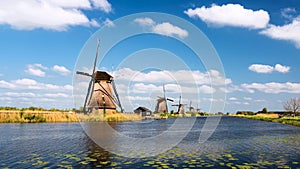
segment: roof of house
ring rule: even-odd
[[[147,111],[151,111],[147,108],[145,107],[139,107],[135,110]]]

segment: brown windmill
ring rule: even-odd
[[[121,113],[123,111],[119,97],[116,88],[113,78],[109,73],[102,71],[96,71],[96,67],[98,55],[98,51],[100,46],[100,41],[98,41],[98,43],[95,60],[94,61],[93,71],[92,74],[87,73],[78,71],[75,73],[77,74],[86,76],[91,77],[83,107],[83,112],[85,113],[90,112],[94,109],[103,109],[104,113],[106,109],[115,110],[116,110],[117,106],[121,109]]]
[[[177,106],[178,108],[177,112],[175,113],[178,114],[185,114],[184,106],[187,104],[182,104],[181,101],[181,95],[179,98],[179,103],[171,106]]]
[[[159,112],[160,113],[164,112],[168,112],[167,100],[168,101],[174,102],[172,101],[174,100],[167,98],[166,99],[165,91],[165,87],[163,84],[163,89],[164,97],[159,97],[158,95],[157,104],[155,110],[155,112]]]

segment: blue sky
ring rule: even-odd
[[[101,0],[30,0],[26,1],[16,0],[0,2],[0,93],[0,106],[11,106],[22,107],[35,106],[49,108],[53,107],[62,108],[74,108],[72,93],[73,89],[73,71],[76,67],[77,58],[83,57],[80,52],[91,36],[104,26],[108,29],[120,28],[116,20],[128,15],[144,12],[160,12],[174,15],[196,26],[208,39],[214,47],[224,68],[225,77],[214,70],[207,70],[204,64],[198,61],[196,56],[180,40],[189,38],[192,34],[187,27],[174,20],[169,20],[165,18],[156,18],[150,15],[137,18],[131,21],[141,28],[153,33],[127,38],[118,44],[108,52],[103,61],[98,63],[98,68],[109,71],[115,75],[126,111],[130,111],[141,104],[154,110],[155,98],[162,93],[162,85],[166,84],[167,96],[176,99],[182,94],[185,103],[192,101],[194,107],[200,106],[203,111],[209,111],[212,102],[220,102],[225,103],[225,112],[235,112],[239,110],[248,110],[257,111],[265,107],[271,110],[283,110],[282,103],[293,97],[299,97],[300,89],[300,4],[297,0],[253,1],[191,1],[175,0],[153,1],[137,0],[133,1]],[[168,76],[161,78],[168,74],[173,77],[188,70],[190,75],[198,81],[194,83],[178,85],[182,79],[168,80]],[[155,65],[153,69],[139,70],[133,62],[139,63],[148,59],[147,63]],[[208,79],[222,79],[226,85],[226,89],[210,84]],[[212,98],[213,94],[221,90],[226,93],[226,98],[217,100]],[[171,61],[166,68],[164,63],[157,70],[155,61],[160,60],[165,62],[169,57]],[[124,79],[124,74],[138,74],[130,83]],[[92,64],[92,56],[86,59],[86,69]],[[185,62],[188,69],[180,63]],[[181,93],[177,92],[181,86]],[[172,60],[176,56],[177,60]]]

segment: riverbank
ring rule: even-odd
[[[4,111],[0,111],[0,123],[46,123],[67,122],[79,122],[83,121],[87,122],[106,121],[114,121],[118,122],[125,121],[136,121],[141,120],[141,116],[134,114],[128,114],[112,112],[107,111],[106,115],[104,116],[102,112],[96,112],[88,114],[79,113],[71,112],[73,111],[68,112],[54,111],[10,111],[6,110]]]
[[[285,124],[287,124],[300,127],[300,117],[283,117],[281,118],[273,116],[256,115],[250,116],[252,115],[235,115],[235,117],[245,118],[249,119],[265,121],[270,122],[275,122]]]

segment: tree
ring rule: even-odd
[[[285,105],[283,105],[285,110],[291,112],[293,112],[294,117],[299,110],[300,112],[300,98],[293,98],[288,101],[283,104]]]

